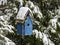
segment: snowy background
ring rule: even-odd
[[[58,0],[53,1],[51,0],[32,0],[34,1],[30,0],[0,0],[0,45],[20,45],[20,38],[21,38],[18,34],[17,36],[16,29],[15,18],[18,12],[20,7],[22,6],[25,7],[30,7],[28,8],[32,11],[32,15],[31,18],[32,16],[33,26],[33,32],[32,36],[28,36],[30,37],[26,36],[24,40],[23,38],[24,42],[22,42],[26,45],[60,45],[60,5]]]

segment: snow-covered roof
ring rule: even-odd
[[[26,16],[26,15],[28,12],[28,11],[32,12],[31,11],[28,7],[21,7],[19,10],[18,15],[17,13],[16,19],[24,20]]]

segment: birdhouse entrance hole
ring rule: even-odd
[[[26,25],[29,26],[29,24]]]

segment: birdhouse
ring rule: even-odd
[[[25,35],[31,35],[32,33],[32,21],[30,17],[31,16],[27,17],[27,20],[25,22]]]
[[[17,30],[17,34],[24,35],[31,35],[32,33],[32,20],[30,14],[31,16],[31,10],[27,7],[21,7],[19,10],[19,11],[16,17],[16,21],[17,25],[16,23]]]

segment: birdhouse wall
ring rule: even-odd
[[[24,31],[25,33],[24,29],[24,25],[20,24],[22,23],[17,23],[16,27],[17,29],[17,34],[22,35],[24,35]]]
[[[30,17],[29,16],[25,22],[25,35],[31,35],[32,33],[32,21]]]

